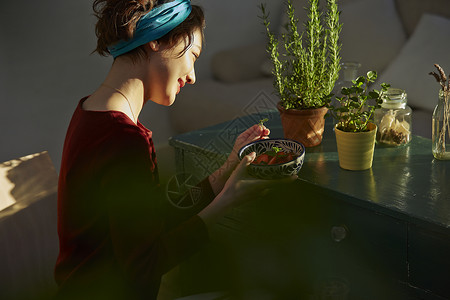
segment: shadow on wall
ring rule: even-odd
[[[43,152],[13,160],[0,164],[0,190],[10,192],[0,194],[0,299],[39,299],[51,293],[57,288],[53,278],[53,271],[58,253],[58,238],[56,229],[57,217],[56,191],[57,187],[57,175],[47,152]]]

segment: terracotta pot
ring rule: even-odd
[[[281,121],[285,138],[293,139],[302,143],[306,147],[311,147],[319,145],[322,141],[325,121],[324,117],[328,110],[326,107],[307,109],[285,109],[279,102],[277,106],[280,113]]]
[[[336,141],[340,167],[347,170],[365,170],[372,167],[373,158],[377,128],[376,124],[369,123],[368,127],[371,131],[363,132],[345,132],[335,128]]]

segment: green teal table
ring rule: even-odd
[[[295,183],[276,188],[267,195],[234,210],[217,224],[212,237],[217,243],[198,256],[186,275],[204,263],[203,274],[196,273],[197,278],[203,276],[204,280],[186,281],[185,293],[216,289],[229,289],[246,295],[251,291],[274,296],[267,299],[317,299],[334,289],[347,294],[348,299],[450,299],[450,162],[434,160],[431,151],[431,140],[415,136],[409,145],[397,148],[376,146],[372,168],[365,171],[347,171],[339,167],[335,138],[331,124],[327,123],[322,144],[306,150],[305,162]],[[271,137],[283,137],[278,111],[270,111],[240,118],[196,131],[174,136],[170,141],[176,152],[177,170],[202,178],[220,166],[230,151],[237,135],[266,116],[270,119],[265,125],[271,129]]]

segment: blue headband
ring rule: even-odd
[[[112,56],[115,58],[151,41],[157,40],[165,35],[185,20],[191,12],[192,8],[189,0],[175,0],[157,6],[151,10],[138,21],[134,35],[130,40],[122,40],[112,46],[109,46],[108,49]]]

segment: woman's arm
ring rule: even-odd
[[[146,138],[126,133],[117,140],[121,140],[115,146],[108,148],[111,158],[111,163],[104,169],[100,187],[103,192],[103,210],[107,212],[107,219],[103,220],[102,230],[109,233],[111,246],[118,263],[130,278],[139,282],[144,286],[159,280],[160,276],[201,248],[208,240],[208,233],[204,223],[197,215],[201,205],[207,206],[207,203],[198,203],[199,209],[193,207],[194,212],[187,216],[183,213],[181,217],[177,215],[178,211],[169,204],[163,189],[159,187],[156,175],[153,171],[155,167]],[[205,192],[213,197],[212,193],[205,184]]]
[[[229,179],[228,186],[230,188],[224,188],[227,182],[226,179],[224,184],[220,187],[220,191],[218,194],[210,204],[200,212],[199,211],[198,215],[204,222],[209,229],[216,221],[230,210],[235,205],[233,200],[238,200],[239,195],[235,192],[244,184],[236,182],[243,176],[245,172],[245,168],[253,161],[256,156],[255,153],[248,154],[250,155],[245,156],[241,163],[236,167],[234,172],[232,177],[228,175]],[[219,185],[217,181],[215,187],[219,189]],[[222,173],[222,181],[224,177]]]
[[[274,186],[294,181],[297,177],[296,175],[281,179],[273,180],[268,180],[258,179],[248,176],[246,169],[249,164],[256,158],[256,153],[252,152],[243,158],[242,160],[231,174],[221,190],[211,203],[198,213],[198,215],[203,221],[208,229],[221,217],[227,213],[232,208],[257,198],[268,189]]]

